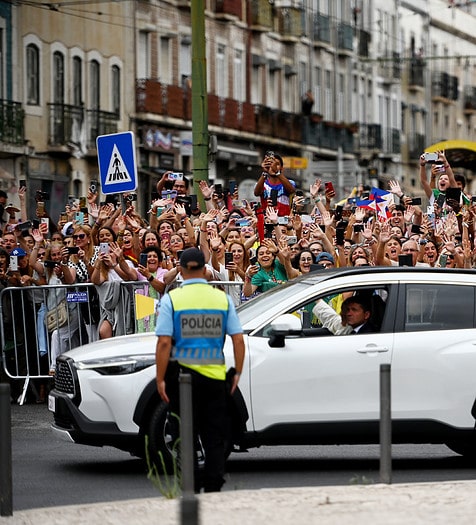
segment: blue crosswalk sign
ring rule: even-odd
[[[101,189],[104,194],[110,194],[134,191],[137,185],[137,173],[134,135],[131,131],[120,133],[98,136],[96,141],[101,182]]]

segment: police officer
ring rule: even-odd
[[[156,328],[157,341],[156,352],[157,374],[156,378],[158,391],[164,402],[170,402],[166,389],[165,375],[173,344],[173,356],[179,363],[181,370],[192,375],[192,386],[194,425],[194,432],[200,436],[205,454],[205,464],[203,476],[203,485],[205,492],[220,491],[224,482],[225,464],[225,444],[226,430],[229,425],[227,409],[226,371],[223,349],[225,334],[230,335],[232,339],[236,372],[232,380],[231,393],[235,391],[242,371],[245,351],[242,329],[232,300],[228,295],[208,284],[205,278],[205,259],[203,254],[198,248],[187,248],[180,257],[181,272],[184,280],[180,288],[172,290],[162,298]],[[195,487],[196,491],[200,490],[196,474]],[[172,384],[169,389],[171,394],[174,390]],[[178,402],[172,398],[172,404]]]

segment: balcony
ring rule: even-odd
[[[344,23],[340,23],[337,28],[338,40],[338,48],[342,50],[353,51],[353,29],[351,25]]]
[[[302,141],[306,144],[334,151],[341,147],[344,153],[353,153],[355,149],[353,131],[347,126],[339,123],[327,121],[320,121],[311,117],[310,119],[303,119],[302,134],[303,138]]]
[[[400,54],[396,52],[393,52],[386,55],[380,63],[378,70],[379,71],[379,75],[383,78],[384,82],[391,83],[399,83],[401,76],[401,67]]]
[[[381,125],[377,124],[360,124],[359,129],[359,146],[361,150],[381,150],[383,145],[382,136],[382,130]]]
[[[179,86],[169,85],[160,82],[154,79],[140,79],[136,81],[136,110],[140,113],[149,113],[187,120],[191,120],[191,97],[189,91]]]
[[[445,72],[438,72],[434,71],[432,75],[432,97],[441,99],[441,98],[449,100],[458,100],[458,77],[452,76]]]
[[[81,145],[82,136],[84,132],[84,120],[85,116],[83,107],[57,103],[48,103],[49,111],[49,133],[48,144],[52,147],[65,147],[71,144]]]
[[[401,154],[401,149],[400,130],[393,128],[385,128],[383,134],[383,152],[387,154]]]
[[[273,8],[269,0],[251,0],[251,25],[253,30],[258,31],[270,31],[273,27]]]
[[[303,14],[301,10],[297,8],[282,8],[278,13],[278,17],[279,31],[281,35],[285,38],[297,39],[303,35]]]
[[[119,118],[117,114],[100,110],[89,110],[85,111],[82,106],[76,106],[64,104],[49,103],[49,146],[53,148],[70,148],[74,145],[84,152],[85,148],[96,149],[96,139],[99,135],[117,133],[117,122]]]
[[[425,86],[425,70],[426,64],[424,60],[417,57],[415,57],[410,60],[408,73],[409,75],[408,79],[409,89],[413,89],[423,87]]]
[[[408,134],[408,154],[410,159],[418,160],[420,156],[423,152],[426,146],[427,146],[424,134],[412,132]]]
[[[317,13],[314,18],[314,22],[313,41],[319,41],[327,43],[331,43],[330,22],[329,16]]]
[[[0,99],[0,142],[3,143],[15,146],[24,146],[24,111],[21,103],[8,100]]]
[[[358,29],[358,53],[360,57],[369,57],[369,48],[371,40],[371,34],[368,32],[364,30],[360,29],[359,31]]]
[[[470,86],[465,86],[463,93],[463,108],[465,113],[469,113],[476,112],[476,87]]]
[[[101,135],[117,133],[117,122],[119,118],[117,114],[96,109],[94,110],[87,110],[87,116],[89,132],[88,135],[88,148],[92,149],[96,149],[96,138]]]
[[[243,10],[242,4],[242,0],[216,0],[215,7],[215,12],[218,18],[229,19],[236,19],[234,18],[242,19]]]

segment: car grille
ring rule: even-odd
[[[68,362],[64,361],[58,360],[56,364],[56,369],[54,381],[55,383],[55,389],[59,392],[68,394],[75,395],[75,390],[74,379],[72,371],[70,366]]]

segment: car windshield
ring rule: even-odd
[[[315,278],[309,279],[308,276],[305,280],[299,279],[284,283],[254,298],[247,302],[241,304],[237,309],[240,320],[243,326],[255,319],[262,313],[269,311],[286,300],[289,297],[291,285],[293,289],[291,293],[297,293],[305,288],[313,285],[321,279]]]

